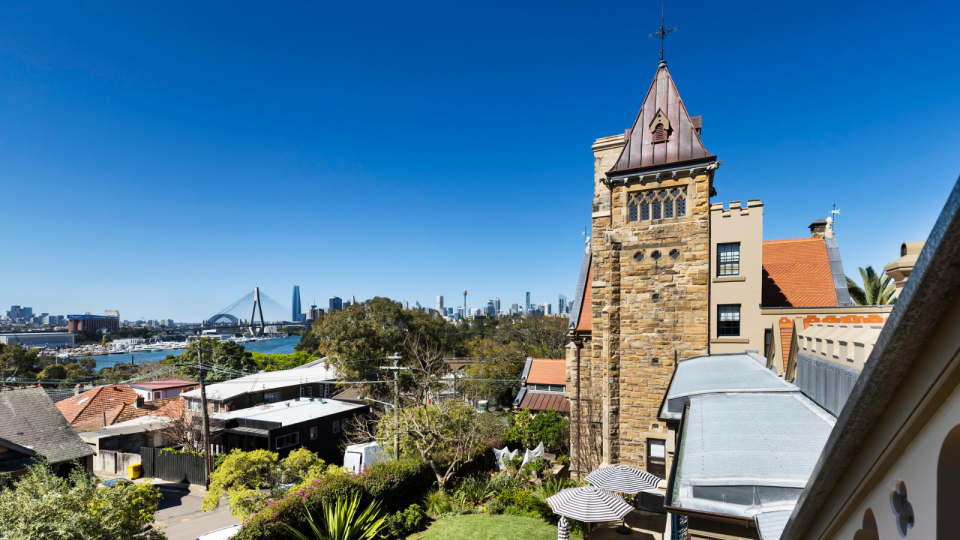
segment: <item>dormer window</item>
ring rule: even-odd
[[[659,109],[649,126],[649,129],[652,135],[651,138],[651,142],[654,143],[664,142],[668,140],[670,129],[670,123],[665,114]]]

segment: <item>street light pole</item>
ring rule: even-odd
[[[211,448],[209,430],[209,421],[205,389],[204,378],[205,371],[202,367],[202,341],[198,340],[197,345],[198,357],[199,379],[201,395],[202,409],[204,445],[204,452],[206,459],[206,466],[208,475],[212,474],[212,464],[210,452]]]
[[[395,355],[387,358],[393,361],[394,387],[394,414],[395,418],[394,437],[394,446],[395,460],[399,461],[399,387],[398,383],[400,355],[393,353]]]

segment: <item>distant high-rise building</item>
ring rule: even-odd
[[[342,309],[342,299],[333,295],[329,300],[328,312],[332,313]]]
[[[457,307],[457,316],[461,318],[464,318],[465,316],[465,308],[463,307]]]
[[[350,299],[351,305],[356,304],[357,304],[357,302],[355,298],[355,295],[351,295],[351,301]]]
[[[302,310],[301,303],[300,291],[299,286],[295,285],[293,286],[292,305],[292,315],[290,320],[293,322],[297,322],[301,321]]]
[[[567,302],[567,312],[568,314],[572,314],[573,306],[574,306],[574,302],[572,300]]]
[[[444,310],[444,299],[442,295],[441,296],[437,296],[436,302],[437,308],[437,310],[441,315],[445,313]]]
[[[496,314],[500,314],[500,299],[496,296],[493,301],[494,309]]]
[[[403,310],[409,309],[409,305],[408,301],[404,300],[401,302],[401,306]]]
[[[530,302],[530,292],[526,292],[525,312],[529,312],[531,307]]]
[[[545,307],[546,308],[545,313],[547,315],[551,315],[552,313],[552,305],[548,303]]]
[[[558,314],[562,314],[566,312],[566,308],[567,302],[566,296],[560,293],[558,301],[558,311],[557,309]]]
[[[495,307],[494,300],[488,300],[488,302],[484,310],[486,315],[493,317],[496,313]]]

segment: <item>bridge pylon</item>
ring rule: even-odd
[[[262,306],[260,299],[259,286],[254,288],[253,303],[250,321],[250,333],[260,337],[264,334],[265,328]],[[260,321],[259,328],[254,331],[255,314],[259,313]]]

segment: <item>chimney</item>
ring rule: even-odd
[[[809,225],[811,232],[811,237],[822,237],[827,236],[827,232],[829,231],[831,236],[833,235],[830,225],[826,219],[818,219]]]
[[[78,396],[81,391],[81,387],[80,383],[77,383],[74,388],[73,391],[73,392],[76,397],[77,394]]]

